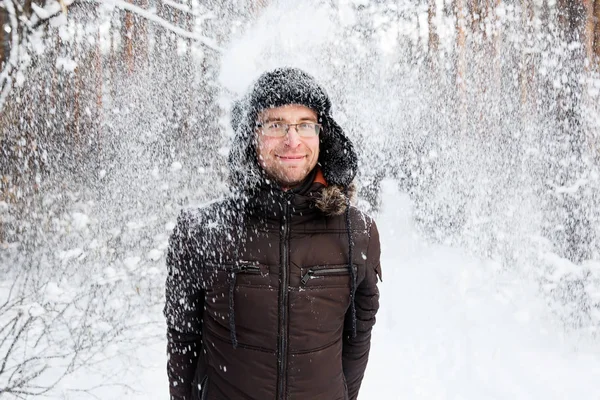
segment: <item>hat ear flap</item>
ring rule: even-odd
[[[352,143],[343,132],[342,128],[330,117],[323,117],[324,131],[320,138],[320,146],[319,163],[325,179],[329,184],[338,185],[345,188],[349,186],[357,173],[358,159]]]
[[[235,132],[239,129],[244,117],[244,112],[242,102],[242,100],[234,100],[233,103],[231,110],[231,125],[233,129],[234,133]]]
[[[228,157],[228,162],[230,173],[229,179],[231,184],[235,187],[250,188],[255,187],[262,178],[262,171],[259,166],[256,151],[254,132],[251,128],[246,125],[240,125],[236,131],[234,140],[230,149]]]

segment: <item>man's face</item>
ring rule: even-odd
[[[301,126],[291,126],[284,137],[270,136],[266,134],[266,125],[275,122],[283,124],[318,123],[316,111],[301,105],[288,105],[280,107],[266,109],[259,114],[257,122],[263,127],[256,130],[258,161],[267,174],[284,188],[290,188],[296,186],[302,182],[317,163],[319,152],[319,138],[317,134],[307,137],[299,136],[297,129]]]

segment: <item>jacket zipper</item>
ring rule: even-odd
[[[256,265],[241,265],[234,267],[232,270],[233,273],[243,273],[241,272],[248,273],[261,273],[260,267]]]
[[[289,279],[288,275],[289,259],[289,201],[288,196],[284,196],[282,232],[282,240],[280,246],[281,267],[280,298],[280,311],[278,349],[279,356],[278,359],[279,363],[278,380],[278,399],[285,400],[287,369],[287,319],[288,293]]]
[[[336,275],[345,274],[349,274],[350,270],[346,267],[342,268],[343,267],[335,267],[337,268],[315,269],[309,269],[305,275],[301,279],[302,285],[306,285],[309,280],[319,276]]]
[[[211,269],[217,270],[225,266],[224,271],[228,272],[237,273],[243,272],[250,273],[261,273],[260,267],[256,264],[252,264],[248,261],[241,261],[237,264],[231,264],[227,265],[211,263],[207,263],[206,266]]]

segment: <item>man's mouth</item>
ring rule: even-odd
[[[301,155],[276,155],[276,157],[277,157],[283,161],[296,161],[304,159],[307,156]]]

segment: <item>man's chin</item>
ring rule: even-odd
[[[278,179],[280,180],[276,180],[279,185],[284,188],[293,188],[300,185],[302,183],[303,179],[302,180],[298,180],[284,179],[286,180]]]
[[[280,185],[283,187],[287,188],[291,188],[295,187],[299,185],[305,180],[308,175],[308,171],[306,174],[294,175],[281,175],[277,177],[275,177],[275,181]]]

